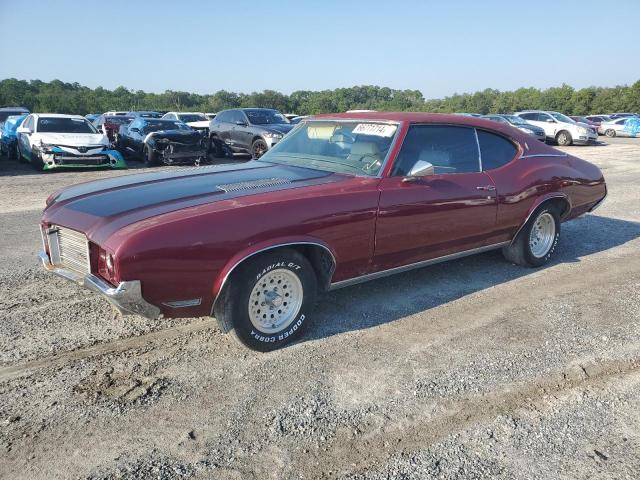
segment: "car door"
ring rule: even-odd
[[[231,138],[231,131],[234,125],[232,121],[234,116],[233,109],[228,111],[222,112],[216,116],[213,123],[217,125],[216,132],[218,137],[228,146],[233,147],[233,144]]]
[[[251,141],[253,137],[250,124],[244,112],[237,110],[234,114],[233,120],[234,124],[230,134],[231,138],[235,147],[240,149],[249,151],[251,147]]]
[[[21,152],[24,157],[28,160],[31,160],[31,138],[34,133],[28,134],[21,133],[17,134]],[[23,122],[22,126],[31,130],[31,132],[35,132],[35,121],[33,115],[29,115]]]
[[[373,266],[375,272],[487,246],[496,229],[497,202],[495,186],[489,175],[482,171],[477,136],[474,128],[445,125],[413,125],[409,129],[389,177],[381,179],[379,211],[376,227],[376,241]],[[435,174],[422,177],[410,177],[409,172],[419,161],[432,163]]]

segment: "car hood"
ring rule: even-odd
[[[63,189],[50,197],[42,219],[45,223],[63,226],[84,232],[91,241],[102,244],[116,231],[128,225],[167,213],[179,210],[247,196],[340,181],[352,177],[312,169],[274,164],[258,161],[253,161],[240,165],[210,166],[124,176],[84,183]],[[260,201],[264,202],[263,194]]]
[[[271,125],[260,125],[259,128],[263,128],[266,131],[274,133],[279,133],[284,135],[293,129],[295,125],[287,124],[273,124]]]
[[[196,143],[201,141],[202,137],[200,133],[193,130],[162,130],[160,131],[152,132],[147,135],[144,140],[145,143],[152,138],[157,140],[158,139],[167,139],[171,141],[177,142],[190,143]]]
[[[194,128],[208,128],[209,126],[209,121],[207,120],[205,121],[201,121],[187,122],[187,125]]]
[[[108,144],[108,141],[103,134],[88,134],[66,133],[34,133],[34,139],[46,144],[73,146],[84,146],[93,145]]]

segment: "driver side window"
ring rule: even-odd
[[[480,172],[480,167],[478,146],[474,129],[467,127],[428,125],[415,125],[410,127],[397,158],[391,176],[407,176],[411,170],[419,161],[432,163],[435,174],[449,174],[475,172]]]

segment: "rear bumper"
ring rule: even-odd
[[[160,317],[160,309],[143,299],[141,289],[141,282],[137,280],[131,281],[120,282],[116,288],[112,286],[93,274],[82,274],[68,269],[60,268],[52,264],[46,252],[42,251],[38,255],[45,269],[49,272],[85,287],[100,294],[105,298],[124,315],[135,314],[143,316],[147,318],[154,319]]]

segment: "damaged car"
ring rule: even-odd
[[[10,160],[17,159],[17,135],[16,131],[27,116],[25,113],[24,115],[13,115],[8,117],[4,122],[0,128],[0,155],[5,156]]]
[[[126,164],[121,154],[111,148],[108,138],[97,130],[87,119],[79,115],[49,114],[31,114],[26,117],[17,131],[17,139],[18,159],[30,162],[35,169],[46,171],[62,167],[67,168],[95,167],[112,168],[127,168]]]
[[[209,124],[210,120],[204,113],[198,112],[168,112],[161,117],[164,119],[181,121],[193,129],[208,137],[209,131]]]
[[[121,126],[126,125],[133,121],[134,117],[125,115],[110,115],[102,114],[93,121],[93,125],[100,131],[107,136],[112,144],[117,144],[117,137]]]
[[[124,154],[142,159],[147,166],[152,166],[160,164],[170,165],[177,164],[194,164],[198,165],[206,160],[207,151],[206,138],[182,122],[172,120],[137,117],[130,124],[121,126],[118,135],[118,149]]]

